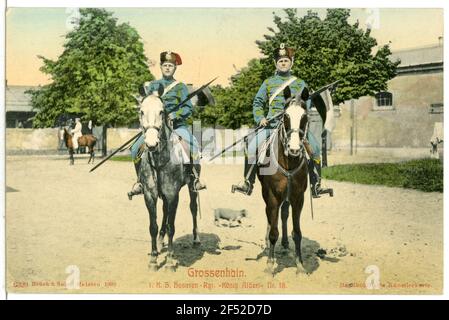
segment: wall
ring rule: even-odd
[[[393,110],[374,111],[375,101],[374,97],[363,97],[355,101],[355,133],[354,137],[357,148],[430,148],[429,142],[434,130],[435,122],[443,122],[443,114],[429,114],[430,103],[443,103],[443,73],[405,75],[399,76],[389,82],[387,90],[393,94]],[[337,118],[336,127],[332,134],[332,148],[338,150],[350,148],[350,130],[352,122],[350,100],[341,105],[341,116]]]
[[[6,151],[20,151],[33,150],[38,151],[53,150],[57,150],[59,141],[57,128],[37,129],[26,129],[10,128],[6,128]]]

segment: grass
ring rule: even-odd
[[[384,185],[390,187],[398,187],[414,189],[429,192],[443,192],[443,163],[437,159],[422,159],[396,163],[363,164],[341,165],[333,166],[323,169],[323,177],[327,179],[341,181],[372,185]]]
[[[328,167],[323,169],[323,178],[331,180],[351,182],[355,183],[373,185],[384,185],[390,187],[398,187],[414,189],[429,192],[443,192],[443,165],[441,161],[437,159],[422,159],[396,163],[363,164],[341,165]],[[114,161],[131,162],[132,160],[130,155],[123,155],[121,156],[115,156],[110,159]]]

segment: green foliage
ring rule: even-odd
[[[262,82],[260,80],[267,76],[264,72],[264,67],[258,59],[249,60],[248,66],[244,68],[238,73],[231,77],[231,86],[227,88],[219,86],[212,87],[212,93],[216,101],[216,106],[208,106],[198,113],[197,117],[203,121],[202,124],[213,125],[220,125],[229,128],[235,129],[245,125],[252,125],[254,121],[252,113],[252,102]]]
[[[330,180],[345,181],[363,184],[376,185],[383,185],[391,187],[399,187],[415,189],[430,192],[443,192],[443,165],[441,161],[433,159],[423,159],[397,163],[366,164],[348,165],[339,165],[326,168],[323,169],[323,177]]]
[[[350,9],[328,9],[326,17],[322,20],[318,17],[317,13],[310,11],[303,17],[298,17],[296,9],[285,9],[286,19],[274,14],[274,20],[277,30],[267,28],[272,34],[264,36],[265,40],[256,42],[260,50],[266,58],[252,60],[239,73],[232,77],[230,87],[222,89],[216,97],[217,105],[213,110],[217,110],[216,119],[218,124],[231,128],[236,128],[243,124],[253,124],[252,109],[252,103],[255,95],[263,80],[274,74],[274,63],[273,52],[282,42],[291,47],[296,48],[295,61],[292,71],[295,75],[305,80],[312,89],[317,89],[336,80],[342,80],[337,89],[333,94],[333,102],[337,104],[349,99],[370,95],[374,95],[377,91],[387,90],[387,81],[393,78],[396,74],[396,68],[400,61],[392,62],[387,58],[392,54],[388,45],[382,46],[376,51],[377,41],[370,36],[370,30],[360,30],[358,22],[352,25],[347,22],[350,14]],[[213,114],[209,106],[197,115],[201,119],[203,112]]]
[[[55,62],[39,55],[43,61],[43,65],[40,70],[51,77],[52,82],[36,90],[30,90],[32,106],[38,112],[33,123],[35,127],[44,127],[53,126],[58,116],[65,113],[82,114],[83,120],[92,120],[95,124],[122,125],[130,123],[137,119],[137,114],[134,109],[135,101],[131,94],[136,93],[140,84],[153,79],[147,65],[147,59],[144,54],[143,43],[137,31],[126,23],[117,24],[117,19],[113,17],[111,13],[103,9],[86,8],[80,10],[80,18],[78,26],[72,31],[67,33],[63,52]]]

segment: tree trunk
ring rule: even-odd
[[[103,125],[102,130],[102,156],[105,157],[107,156],[107,125]]]

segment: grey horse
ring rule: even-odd
[[[157,259],[162,247],[164,237],[168,234],[168,244],[165,268],[172,271],[176,271],[176,263],[173,258],[173,239],[175,232],[175,220],[178,206],[180,189],[185,185],[189,185],[190,209],[193,220],[193,244],[200,244],[200,239],[198,234],[197,217],[198,206],[197,201],[197,194],[192,186],[194,180],[192,176],[188,174],[182,161],[176,161],[174,156],[173,139],[179,139],[169,123],[165,113],[162,101],[159,97],[163,91],[162,87],[157,94],[148,95],[141,103],[140,112],[140,120],[145,140],[145,148],[142,155],[139,176],[139,180],[143,186],[145,203],[148,209],[150,222],[149,231],[151,238],[151,248],[150,259],[148,267],[154,271],[158,270],[158,264]],[[161,228],[158,237],[157,210],[157,201],[160,197],[163,202],[163,215]]]

